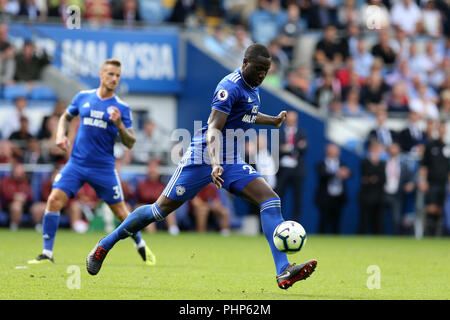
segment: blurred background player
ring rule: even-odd
[[[116,59],[110,59],[103,62],[100,73],[100,85],[97,89],[82,91],[78,93],[59,120],[57,132],[56,143],[60,148],[71,154],[69,161],[55,178],[52,190],[48,199],[42,225],[44,251],[35,259],[28,262],[34,264],[46,262],[54,262],[53,255],[54,240],[58,227],[60,212],[69,199],[74,197],[82,185],[87,182],[94,188],[98,196],[105,201],[118,219],[122,221],[126,218],[129,212],[125,204],[118,173],[115,169],[114,146],[116,137],[119,135],[123,144],[131,150],[135,142],[129,105],[128,106],[114,94],[121,77],[121,62]],[[155,257],[146,245],[139,232],[132,236],[138,251],[145,263],[151,265],[155,263]],[[70,142],[66,135],[68,124],[72,119],[79,115],[81,119],[73,147],[70,150]]]

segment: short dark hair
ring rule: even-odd
[[[269,51],[265,45],[256,43],[251,45],[246,49],[244,56],[247,60],[253,61],[254,60],[260,56],[267,58],[271,58]]]

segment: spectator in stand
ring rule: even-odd
[[[14,80],[14,76],[16,68],[15,55],[13,47],[8,43],[6,43],[2,51],[0,51],[0,92],[2,91],[3,87],[9,85],[13,84]]]
[[[386,162],[386,181],[384,187],[384,197],[383,201],[388,212],[390,214],[393,228],[393,234],[397,235],[401,233],[403,206],[403,202],[405,193],[413,192],[415,186],[413,181],[413,177],[406,163],[401,159],[401,150],[399,145],[395,142],[388,147],[388,158]]]
[[[435,5],[435,1],[429,0],[424,0],[425,4],[422,10],[422,19],[421,23],[423,30],[424,34],[433,38],[438,39],[442,34],[443,28],[443,24],[441,12],[437,9]]]
[[[412,151],[421,154],[423,150],[424,146],[425,139],[425,135],[423,131],[420,127],[419,120],[420,122],[420,115],[416,112],[410,109],[408,117],[408,122],[407,127],[400,131],[398,136],[398,140],[402,150],[402,152],[408,153]]]
[[[98,27],[107,24],[111,23],[112,13],[111,3],[107,0],[85,0],[85,13],[86,11],[85,17],[88,22],[93,26]]]
[[[59,163],[63,163],[66,159],[67,153],[56,145],[56,136],[59,117],[55,114],[46,118],[44,124],[45,126],[43,131],[42,129],[37,137],[41,145],[42,149],[42,155],[46,162],[50,162],[55,164]]]
[[[385,168],[385,162],[381,161],[380,156],[380,146],[378,142],[372,141],[369,146],[368,157],[364,159],[361,164],[361,185],[359,194],[360,212],[360,218],[358,230],[358,234],[364,234],[370,231],[374,234],[381,234],[383,230],[383,213],[384,209],[383,196],[384,187],[386,179]]]
[[[288,69],[290,63],[289,58],[283,50],[282,50],[278,40],[276,39],[270,41],[268,48],[270,55],[271,55],[272,63],[274,62],[279,66],[279,70],[282,76],[284,77]]]
[[[341,67],[337,69],[336,73],[336,77],[339,81],[342,90],[347,87],[350,86],[351,78],[352,73],[354,73],[355,67],[355,61],[353,57],[352,56],[348,56],[345,61],[345,63]]]
[[[336,13],[333,7],[329,6],[327,0],[316,0],[313,4],[308,11],[308,28],[313,29],[322,29],[328,26],[332,25],[336,25]]]
[[[360,97],[359,90],[356,88],[351,88],[347,93],[345,101],[342,104],[342,112],[344,116],[349,117],[353,117],[360,118],[369,116],[367,112],[364,110],[363,106],[359,103]]]
[[[337,18],[338,26],[343,29],[347,27],[350,24],[358,24],[359,22],[359,14],[358,10],[356,6],[355,0],[345,0],[344,5],[340,7],[337,11]]]
[[[405,82],[397,82],[388,94],[387,101],[387,109],[389,113],[405,113],[409,111],[409,98],[407,94]]]
[[[310,101],[310,96],[309,98],[311,83],[311,78],[310,73],[308,67],[304,66],[300,66],[293,69],[288,72],[286,81],[287,81],[286,87],[285,89],[300,98],[306,101]]]
[[[231,53],[238,57],[238,61],[242,61],[245,51],[252,43],[252,41],[249,36],[245,28],[241,25],[234,26],[234,34],[226,38],[224,45],[227,51],[231,51]]]
[[[367,78],[365,83],[362,87],[361,92],[361,101],[367,110],[375,114],[377,110],[387,108],[384,104],[386,97],[389,88],[385,82],[380,72],[372,71]]]
[[[440,104],[439,106],[441,118],[447,121],[450,121],[450,89],[449,89],[442,91],[442,92],[440,96]]]
[[[370,72],[374,59],[373,55],[369,52],[367,51],[366,44],[364,38],[360,38],[358,41],[357,46],[357,51],[354,57],[354,69],[359,76],[364,79],[367,78]]]
[[[173,8],[170,16],[168,19],[169,22],[181,23],[184,24],[189,16],[194,14],[197,8],[197,1],[195,0],[177,0]]]
[[[113,17],[114,20],[123,21],[124,25],[128,27],[132,27],[138,24],[141,20],[141,18],[138,5],[137,0],[122,0],[119,6],[115,11]]]
[[[282,71],[280,69],[279,63],[272,61],[270,68],[265,79],[265,84],[274,88],[278,88],[278,89],[282,88],[283,84],[282,83],[283,79],[284,79]]]
[[[75,196],[75,197],[69,200],[67,208],[70,217],[70,221],[72,229],[78,233],[84,233],[89,229],[89,224],[86,220],[89,216],[93,216],[95,211],[100,203],[100,199],[98,198],[95,190],[86,182],[79,190]]]
[[[348,57],[356,55],[357,51],[358,39],[359,41],[360,35],[360,30],[358,24],[354,23],[350,23],[352,24],[348,24],[346,30],[345,34],[341,38],[340,44],[339,44],[344,55],[344,60],[347,60]]]
[[[293,190],[291,198],[293,203],[291,214],[292,219],[296,221],[300,221],[301,213],[301,200],[303,181],[305,174],[305,162],[304,157],[307,147],[307,140],[305,132],[300,128],[298,126],[298,112],[291,110],[287,112],[284,124],[280,130],[279,140],[280,150],[280,159],[279,168],[277,176],[277,182],[276,193],[282,198],[286,196],[287,188],[292,187]]]
[[[37,139],[47,139],[51,137],[53,133],[53,127],[48,125],[48,120],[56,117],[58,120],[63,113],[68,105],[68,103],[64,101],[58,101],[55,105],[52,114],[48,115],[46,115],[43,117],[37,137],[39,138]]]
[[[378,110],[376,114],[376,118],[377,122],[375,127],[369,131],[369,133],[366,139],[367,146],[369,146],[372,141],[375,141],[379,143],[381,153],[385,153],[391,144],[396,140],[397,136],[395,131],[390,129],[386,126],[387,112],[383,110]]]
[[[195,221],[196,231],[202,233],[207,231],[208,227],[208,217],[211,212],[218,217],[220,221],[219,225],[220,231],[223,236],[228,236],[230,233],[230,226],[229,221],[230,217],[230,213],[227,207],[223,204],[217,189],[214,184],[209,184],[198,193],[190,202]]]
[[[402,0],[396,2],[391,9],[391,21],[394,27],[401,29],[410,37],[415,36],[421,29],[422,13],[420,8],[414,0]]]
[[[250,14],[248,21],[251,36],[253,41],[257,43],[261,43],[265,45],[268,45],[270,41],[278,37],[281,27],[283,26],[287,19],[286,15],[280,5],[280,0],[258,0],[258,9]]]
[[[397,54],[394,50],[391,44],[389,30],[380,30],[378,36],[378,42],[372,47],[371,52],[374,57],[379,57],[383,60],[384,64],[387,68],[391,68],[396,64]]]
[[[12,163],[13,159],[12,146],[10,141],[8,140],[0,140],[0,163],[3,164]]]
[[[225,48],[225,34],[223,26],[219,25],[217,26],[212,27],[212,33],[207,35],[204,40],[204,43],[207,48],[212,52],[217,55],[221,57],[225,57],[228,54]]]
[[[10,4],[11,3],[12,4],[13,3],[12,1],[4,0],[0,0],[0,21],[9,23],[14,17],[17,13],[18,11],[13,8]]]
[[[1,52],[9,45],[11,45],[8,38],[9,38],[9,28],[7,23],[0,23],[0,52]]]
[[[37,117],[33,116],[27,108],[28,102],[27,98],[23,96],[20,96],[14,99],[14,110],[9,114],[7,119],[3,119],[3,121],[1,124],[1,129],[2,135],[6,140],[12,133],[12,132],[20,130],[20,121],[21,117],[26,117],[30,120],[29,127],[30,133],[35,136],[40,119]]]
[[[446,128],[446,123],[442,121],[439,125],[439,135],[438,139],[428,142],[425,149],[419,172],[419,181],[418,185],[420,190],[425,193],[426,214],[425,221],[425,236],[431,236],[442,235],[443,217],[442,213],[447,195],[447,185],[450,180],[450,153],[445,142]]]
[[[35,0],[20,0],[20,8],[18,14],[18,16],[26,17],[27,20],[31,21],[35,21],[41,16],[41,12],[37,6]]]
[[[133,162],[139,164],[147,164],[152,158],[156,158],[165,163],[168,161],[170,148],[171,146],[170,137],[162,131],[160,127],[151,119],[145,119],[142,130],[136,131],[136,142],[134,148],[131,150]]]
[[[35,137],[32,137],[28,142],[28,146],[23,157],[23,163],[30,164],[40,164],[47,163],[46,159],[44,159],[39,142]]]
[[[413,74],[410,69],[408,60],[401,60],[399,63],[397,68],[391,73],[386,76],[386,82],[389,86],[393,86],[399,82],[404,82],[405,86],[410,86],[411,83],[413,78]]]
[[[29,120],[24,115],[20,119],[20,126],[19,130],[14,132],[10,135],[9,140],[11,141],[12,145],[13,154],[14,158],[23,163],[25,156],[26,152],[28,149],[30,141],[34,138],[29,132],[28,125],[29,127]]]
[[[328,25],[323,31],[323,38],[317,42],[315,49],[313,58],[314,68],[315,72],[320,72],[324,66],[331,63],[335,61],[337,55],[338,56],[345,57],[345,49],[339,43],[337,37],[337,31],[336,27],[332,25]]]
[[[350,177],[351,173],[347,167],[340,162],[340,150],[338,146],[334,144],[327,144],[325,154],[325,159],[317,165],[316,169],[317,169],[319,184],[315,196],[315,202],[319,209],[320,214],[318,232],[321,233],[326,233],[330,231],[335,234],[339,233],[341,213],[342,213],[342,208],[346,201],[346,192],[344,182]]]
[[[300,17],[300,9],[298,5],[294,3],[290,3],[287,7],[287,15],[288,21],[281,27],[280,34],[278,38],[280,44],[283,51],[287,54],[288,58],[292,61],[295,47],[299,37],[304,28],[302,21]]]
[[[154,159],[149,161],[147,165],[147,177],[143,180],[138,183],[136,190],[136,199],[138,203],[136,206],[136,208],[145,204],[150,203],[154,203],[158,198],[164,189],[166,185],[161,181],[160,168],[160,164],[158,159]],[[168,216],[167,216],[165,220],[167,224],[168,230],[171,235],[177,235],[179,231],[176,220],[176,216],[174,213]],[[155,230],[155,223],[146,228],[147,231],[154,232]]]
[[[435,120],[439,118],[439,113],[438,109],[436,105],[427,95],[427,85],[423,83],[419,85],[418,97],[411,100],[409,108],[419,114],[422,119],[431,119]]]
[[[42,221],[45,210],[46,204],[51,191],[53,182],[56,176],[60,172],[60,168],[56,167],[52,172],[49,178],[44,180],[40,188],[40,201],[36,201],[31,205],[30,211],[32,218],[35,223],[35,227],[36,231],[41,232],[42,230]]]
[[[317,82],[316,89],[314,93],[314,103],[318,108],[318,109],[323,111],[327,111],[332,101],[340,99],[341,95],[341,88],[339,80],[335,76],[335,71],[332,65],[326,65],[323,70],[323,76],[317,79],[316,82]]]
[[[400,61],[408,59],[409,55],[409,48],[411,44],[411,40],[402,29],[397,29],[395,33],[395,37],[392,40],[390,44],[393,50],[395,51],[396,55],[396,61]]]
[[[44,67],[48,65],[51,61],[44,50],[41,55],[38,55],[36,51],[35,46],[30,40],[26,40],[23,46],[22,50],[16,57],[16,70],[14,80],[20,82],[25,82],[30,85],[35,81],[40,80],[42,71]]]
[[[3,178],[0,183],[0,195],[3,200],[2,205],[2,210],[9,212],[10,222],[10,229],[14,231],[18,229],[22,221],[22,217],[24,213],[27,213],[31,205],[32,195],[30,183],[25,171],[24,165],[17,162],[13,164],[11,175],[8,175]]]

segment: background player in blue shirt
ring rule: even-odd
[[[104,258],[117,241],[134,234],[152,222],[162,220],[186,201],[193,198],[202,188],[212,181],[219,188],[223,188],[254,203],[260,207],[261,221],[264,234],[270,246],[276,269],[278,286],[282,289],[286,289],[296,282],[307,278],[315,269],[317,261],[311,260],[300,265],[290,264],[285,254],[276,249],[273,243],[272,236],[274,230],[283,220],[281,213],[281,202],[278,196],[256,170],[242,159],[241,152],[246,132],[256,124],[270,125],[279,128],[286,116],[286,110],[275,116],[266,115],[258,111],[260,106],[258,86],[264,81],[271,64],[271,57],[266,47],[260,44],[253,44],[246,50],[242,67],[220,81],[215,91],[208,123],[195,135],[189,148],[183,157],[162,194],[154,204],[139,207],[115,230],[97,244],[87,257],[87,271],[94,276],[99,272]]]
[[[35,259],[28,262],[32,264],[54,262],[53,255],[54,241],[59,221],[60,211],[70,198],[74,197],[82,185],[87,182],[94,188],[98,196],[104,200],[118,219],[122,221],[128,216],[129,212],[124,202],[124,198],[119,177],[115,168],[115,160],[113,152],[117,135],[119,135],[123,144],[131,149],[136,141],[132,127],[131,112],[129,107],[114,94],[119,83],[121,74],[121,62],[116,59],[108,59],[102,65],[100,73],[100,85],[97,89],[81,91],[75,96],[58,123],[56,144],[65,151],[71,153],[68,163],[64,167],[55,177],[47,203],[43,220],[43,252]],[[155,264],[155,257],[146,245],[139,231],[132,236],[139,253],[146,264],[151,265]],[[80,116],[80,124],[72,149],[66,134],[69,122],[76,116]]]

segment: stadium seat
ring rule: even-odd
[[[47,86],[43,85],[36,85],[31,91],[28,97],[32,100],[33,100],[57,101],[57,97],[53,89]]]
[[[11,85],[9,86],[5,86],[3,91],[3,95],[4,99],[11,100],[13,100],[19,97],[24,97],[28,96],[28,91],[26,86],[24,85]]]

